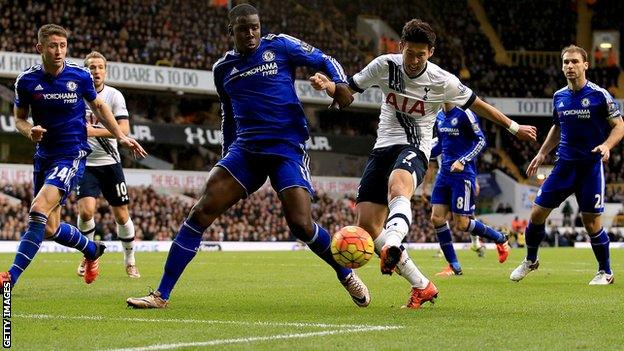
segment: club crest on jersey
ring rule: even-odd
[[[69,91],[75,91],[77,89],[77,85],[76,83],[72,81],[68,81],[66,85],[66,86]]]
[[[590,104],[590,102],[588,98],[583,98],[581,101],[581,105],[584,107],[588,107]]]
[[[272,50],[267,50],[263,52],[262,57],[265,62],[270,62],[274,60],[275,59],[275,55]]]
[[[457,118],[453,118],[450,123],[451,123],[452,126],[456,126],[458,124],[458,120]]]
[[[422,99],[424,100],[422,101],[427,101],[428,99],[428,93],[431,89],[427,87],[424,87],[424,91],[425,93]]]

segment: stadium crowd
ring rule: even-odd
[[[238,203],[219,218],[205,232],[203,240],[212,241],[291,241],[296,240],[290,234],[282,213],[281,205],[274,191],[268,188],[251,195],[247,200]],[[131,201],[129,207],[138,240],[171,240],[192,204],[189,197],[161,193],[150,187],[128,187]],[[0,186],[0,192],[22,201],[18,204],[12,204],[0,196],[0,240],[18,240],[26,228],[29,203],[32,199],[32,184],[5,184]],[[317,194],[313,204],[313,217],[323,226],[331,232],[335,232],[343,226],[356,223],[354,198],[345,195],[341,198],[335,198],[325,194]],[[437,242],[434,229],[429,220],[431,209],[428,200],[415,197],[412,201],[413,221],[406,242],[421,243]],[[96,233],[103,240],[116,239],[115,224],[111,210],[105,200],[98,198],[95,215]],[[62,220],[75,224],[78,209],[74,193],[68,200],[68,206],[63,207]],[[560,233],[570,243],[589,240],[585,233],[575,231],[573,226]],[[454,242],[470,242],[469,233],[453,230]],[[612,241],[624,241],[623,233],[611,231]],[[558,228],[550,226],[550,232],[555,232]],[[624,214],[620,215],[621,219],[624,225]],[[561,238],[558,245],[564,246]]]
[[[340,60],[349,75],[356,72],[380,52],[373,39],[362,35],[357,29],[358,15],[382,17],[398,34],[405,22],[416,14],[432,24],[438,35],[436,50],[432,60],[457,75],[482,96],[513,97],[550,97],[564,82],[557,66],[545,68],[528,66],[509,67],[495,64],[493,51],[466,1],[437,0],[435,7],[423,0],[406,2],[399,0],[378,1],[316,0],[307,1],[287,0],[252,1],[263,16],[264,33],[286,33],[306,41]],[[38,27],[44,23],[57,22],[70,30],[70,55],[81,58],[93,49],[104,52],[110,61],[162,65],[209,70],[217,59],[231,48],[231,40],[227,34],[227,7],[213,6],[211,1],[190,0],[186,1],[142,0],[91,2],[76,0],[58,2],[50,1],[26,1],[9,0],[0,3],[3,18],[0,22],[0,51],[36,53],[32,40]],[[575,41],[576,16],[573,2],[532,1],[526,2],[514,2],[489,0],[483,2],[489,19],[497,31],[507,50],[530,50],[559,51],[561,47]],[[613,88],[619,69],[605,66],[589,76],[600,85]],[[382,49],[395,53],[398,45],[388,45],[386,40]],[[606,13],[604,18],[613,18],[599,1],[596,10]],[[311,72],[299,69],[297,78],[306,79]],[[529,6],[534,16],[522,15]],[[593,23],[598,28],[609,28],[605,24]],[[615,22],[610,28],[618,28]]]

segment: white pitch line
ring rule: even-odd
[[[111,351],[140,351],[167,350],[188,347],[201,347],[231,344],[249,343],[256,342],[279,340],[302,338],[307,338],[317,336],[322,336],[346,333],[350,333],[399,329],[404,327],[398,326],[372,326],[366,327],[349,329],[331,330],[315,332],[290,334],[280,334],[268,336],[236,338],[232,339],[221,339],[199,342],[174,343],[170,344],[157,344],[133,348],[127,348],[108,350]]]
[[[139,322],[178,323],[211,324],[253,325],[258,326],[267,326],[272,327],[276,326],[299,327],[334,328],[391,328],[402,328],[402,326],[395,326],[389,325],[385,326],[367,325],[337,324],[314,323],[298,322],[269,322],[257,321],[253,322],[239,321],[217,320],[178,319],[163,319],[149,318],[127,317],[84,316],[49,315],[45,314],[19,314],[13,314],[13,317],[32,319],[76,320],[83,320],[100,321],[105,320],[116,321]]]

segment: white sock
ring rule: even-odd
[[[476,235],[471,234],[470,236],[472,245],[474,247],[480,247],[480,241],[478,236]]]
[[[412,287],[420,288],[420,289],[424,288],[428,285],[429,281],[419,270],[409,256],[407,250],[403,250],[401,258],[396,267],[396,272],[410,283]],[[385,244],[388,236],[386,231],[384,231],[374,240],[375,252],[380,255],[381,250]]]
[[[420,289],[426,288],[430,281],[423,275],[409,256],[407,250],[403,250],[401,258],[399,262],[396,267],[397,273],[406,279],[411,285],[413,287]]]
[[[118,222],[116,228],[118,237],[121,241],[124,249],[125,263],[127,265],[135,265],[134,246],[135,231],[133,223],[130,217],[127,222],[121,226]]]
[[[392,246],[400,246],[403,239],[407,234],[411,225],[412,217],[411,205],[409,199],[403,196],[397,196],[390,201],[388,206],[389,212],[387,222],[382,234],[387,233],[387,237],[385,241],[385,245]]]
[[[89,240],[93,241],[94,239],[95,226],[95,222],[93,217],[89,220],[85,222],[85,221],[82,220],[80,216],[78,216],[77,225],[78,228],[84,236],[86,236]]]

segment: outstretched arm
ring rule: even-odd
[[[490,120],[499,125],[506,128],[511,133],[521,140],[528,140],[535,141],[537,134],[536,128],[533,126],[525,125],[521,125],[507,117],[507,116],[493,106],[485,102],[477,97],[473,104],[470,107],[476,114]]]
[[[310,67],[323,72],[327,76],[329,80],[335,84],[333,95],[331,95],[334,99],[330,107],[336,109],[345,108],[353,102],[353,95],[349,90],[347,84],[347,77],[343,68],[337,60],[306,43],[296,38],[281,34],[277,37],[281,39],[288,54],[295,64]]]
[[[147,156],[147,153],[137,141],[124,135],[107,104],[99,97],[96,97],[94,101],[87,102],[93,112],[111,134],[118,140],[119,144],[129,148],[135,157],[143,157]]]

